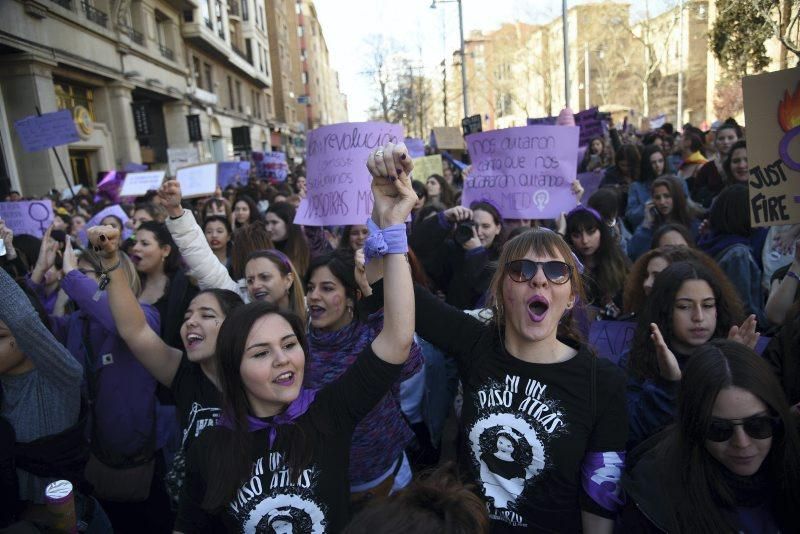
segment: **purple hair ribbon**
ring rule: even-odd
[[[615,512],[624,504],[624,500],[620,483],[621,476],[625,465],[625,452],[606,451],[608,452],[588,452],[581,466],[582,480],[582,486],[586,493],[601,507],[611,512]]]
[[[590,207],[586,206],[582,204],[578,204],[577,206],[567,213],[567,217],[568,217],[578,212],[582,211],[586,211],[590,213],[593,217],[597,219],[598,222],[602,223],[603,221],[602,217],[598,211]]]

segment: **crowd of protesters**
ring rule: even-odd
[[[577,170],[602,173],[599,188],[585,199],[580,181],[571,185],[578,206],[555,220],[506,219],[489,200],[462,206],[459,197],[470,166],[445,164],[444,175],[416,176],[406,146],[388,144],[373,151],[365,163],[372,177],[373,215],[366,223],[338,228],[294,225],[296,210],[306,194],[305,170],[298,166],[283,183],[252,178],[205,198],[186,200],[174,179],[129,204],[82,187],[51,195],[55,219],[42,238],[15,233],[0,220],[0,388],[0,532],[314,532],[380,533],[591,532],[794,532],[800,517],[800,225],[750,227],[747,151],[743,128],[730,118],[705,132],[687,123],[679,133],[669,124],[648,132],[614,128],[589,142]],[[617,362],[600,356],[587,338],[598,321],[634,321],[632,340]],[[66,480],[71,486],[68,498],[52,494]],[[26,200],[15,191],[5,201]]]

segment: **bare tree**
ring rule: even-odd
[[[650,4],[649,0],[644,1],[645,6],[644,17],[632,27],[629,23],[621,25],[628,33],[636,46],[642,50],[641,66],[637,69],[635,63],[628,67],[638,80],[641,88],[642,102],[642,116],[649,117],[650,112],[650,91],[661,82],[662,74],[661,70],[666,58],[670,40],[674,38],[673,32],[679,21],[678,13],[673,13],[674,9],[668,9],[666,13],[655,17],[651,16]],[[674,2],[664,2],[674,7]]]
[[[757,12],[761,14],[774,35],[781,42],[780,59],[780,68],[785,70],[788,66],[788,52],[791,52],[800,58],[800,0],[758,0],[753,3]]]
[[[367,77],[375,90],[374,104],[370,109],[370,114],[372,118],[390,122],[392,117],[396,110],[396,86],[392,76],[396,66],[392,64],[396,57],[402,50],[401,44],[390,38],[386,38],[381,34],[371,34],[365,38],[365,44],[371,52],[367,57],[367,64],[361,74]]]

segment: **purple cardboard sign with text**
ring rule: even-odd
[[[250,161],[232,161],[228,162],[218,162],[217,183],[222,190],[230,185],[239,184],[247,184],[251,165]]]
[[[472,171],[464,181],[462,205],[469,206],[473,201],[487,200],[499,207],[502,217],[508,219],[550,219],[558,217],[561,212],[567,212],[576,205],[576,200],[570,189],[576,175],[578,143],[578,127],[535,125],[478,133],[467,136],[466,142],[472,161]]]
[[[8,227],[17,235],[26,234],[41,238],[53,220],[53,215],[51,200],[42,200],[40,201],[0,202],[0,216]]]
[[[363,122],[359,123],[344,123],[321,127],[309,133],[306,146],[307,197],[303,199],[298,209],[295,224],[315,226],[364,224],[371,214],[373,200],[370,186],[371,178],[366,166],[367,157],[371,151],[389,142],[395,143],[403,138],[403,129],[401,125],[378,122]]]
[[[48,113],[39,116],[30,116],[15,122],[14,124],[22,145],[26,152],[33,152],[80,141],[74,120],[69,109]]]

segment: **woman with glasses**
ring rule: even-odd
[[[460,423],[462,439],[459,458],[464,473],[471,478],[487,504],[494,532],[611,532],[618,501],[617,482],[623,466],[627,424],[624,396],[624,376],[607,361],[598,359],[579,341],[571,315],[577,299],[584,300],[582,282],[569,246],[556,233],[542,229],[532,229],[505,243],[490,289],[491,321],[486,324],[441,301],[421,286],[415,286],[416,333],[456,359],[465,394]],[[367,277],[372,282],[380,278],[380,259],[367,263]],[[373,283],[372,306],[380,307],[382,299],[382,283]],[[391,169],[401,167],[389,157],[381,164]],[[503,460],[493,458],[502,446]]]
[[[791,416],[788,404],[774,375],[765,361],[745,345],[727,340],[715,340],[699,348],[683,370],[676,424],[662,435],[655,436],[628,457],[629,469],[622,482],[628,496],[622,524],[624,532],[668,532],[763,533],[794,532],[800,524],[800,443],[796,420]]]

